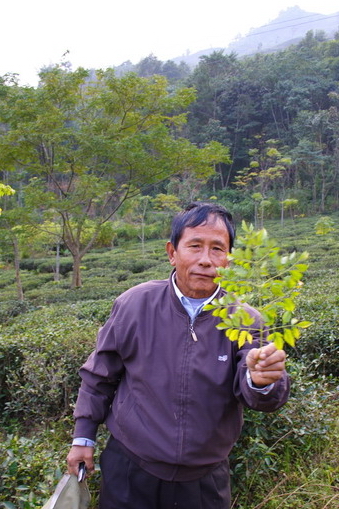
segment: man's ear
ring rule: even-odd
[[[175,259],[175,251],[176,251],[173,245],[169,240],[166,245],[166,251],[168,255],[170,264],[173,266],[177,265],[176,264]]]

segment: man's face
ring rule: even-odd
[[[227,254],[229,251],[229,234],[224,222],[219,216],[211,215],[206,222],[193,228],[186,227],[176,249],[171,242],[167,242],[167,251],[171,265],[176,268],[176,283],[178,287],[185,296],[193,298],[208,298],[215,290],[217,285],[212,281],[216,276],[216,268],[221,266],[225,267],[227,264]]]

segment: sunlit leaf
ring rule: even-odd
[[[312,324],[312,322],[306,321],[302,321],[297,323],[297,326],[301,328],[307,328],[311,326]]]
[[[293,347],[295,346],[295,338],[293,334],[290,329],[286,328],[284,331],[283,335],[284,341],[288,344]]]
[[[247,336],[247,331],[244,331],[244,330],[240,332],[238,340],[238,345],[240,349],[244,344],[245,344]]]

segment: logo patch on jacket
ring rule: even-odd
[[[218,358],[219,361],[226,362],[228,358],[228,356],[226,355],[219,355]]]

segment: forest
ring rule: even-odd
[[[170,270],[164,249],[173,215],[193,200],[217,201],[232,211],[240,233],[242,220],[258,229],[266,229],[286,254],[309,252],[309,265],[298,300],[298,315],[313,324],[301,334],[295,349],[287,344],[289,371],[293,380],[291,399],[283,410],[269,416],[247,411],[242,438],[231,454],[233,509],[273,509],[284,508],[333,509],[339,506],[339,410],[338,406],[339,348],[338,282],[339,214],[339,31],[334,40],[326,40],[323,33],[309,32],[302,41],[279,52],[242,58],[219,51],[203,57],[194,69],[150,55],[133,66],[129,61],[114,69],[73,69],[67,60],[39,71],[39,87],[21,87],[15,74],[0,77],[0,432],[0,506],[9,509],[31,509],[43,506],[64,471],[72,430],[72,414],[79,382],[77,371],[92,349],[98,329],[108,317],[114,299],[125,289],[149,279],[167,278]],[[88,481],[95,509],[100,472]],[[107,437],[103,428],[98,441],[102,445]]]

